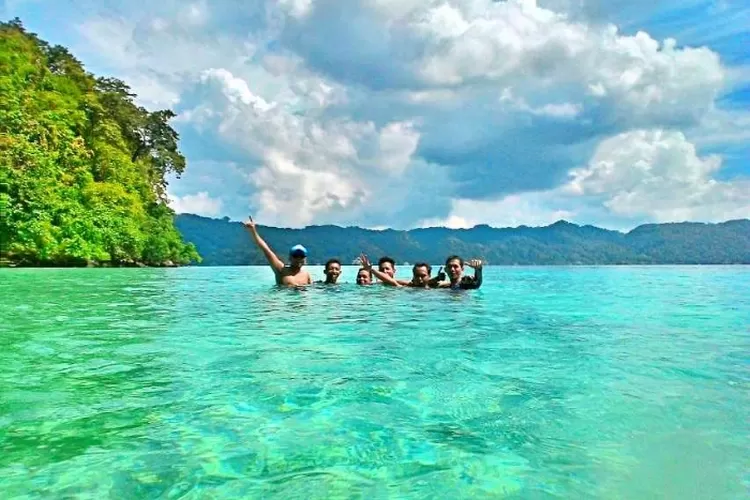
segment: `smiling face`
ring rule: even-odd
[[[460,281],[463,271],[463,261],[458,257],[451,257],[446,261],[445,266],[445,271],[447,275],[452,282]]]
[[[371,284],[371,279],[370,274],[367,270],[363,269],[360,269],[357,275],[356,279],[356,283],[359,285],[367,285]]]
[[[326,267],[324,273],[326,277],[326,283],[336,283],[341,274],[341,265],[338,261],[332,260],[326,263]]]

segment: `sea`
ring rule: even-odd
[[[500,267],[486,267],[482,289],[466,291],[397,289],[354,285],[356,267],[345,267],[340,286],[277,289],[269,267],[191,267],[171,269],[0,269],[0,496],[4,499],[339,499],[590,499],[747,499],[750,493],[750,266]],[[322,267],[310,268],[322,280]],[[397,276],[409,276],[405,265]]]

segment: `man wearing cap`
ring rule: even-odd
[[[277,285],[298,286],[307,285],[312,283],[312,279],[310,275],[303,267],[306,263],[307,251],[305,247],[301,245],[294,245],[290,250],[289,254],[290,262],[288,266],[273,252],[265,241],[259,235],[255,224],[251,216],[248,221],[243,222],[244,226],[249,230],[256,244],[264,254],[274,272]]]

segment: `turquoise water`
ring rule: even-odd
[[[0,270],[0,489],[3,498],[488,498],[747,499],[750,482],[750,267],[489,268],[481,291],[405,290],[349,285],[300,291],[274,289],[268,268]],[[345,268],[344,278],[353,282],[355,268]]]

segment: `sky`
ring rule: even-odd
[[[19,17],[27,29],[53,44],[65,45],[95,75],[122,78],[149,110],[172,108],[188,167],[182,177],[169,179],[170,202],[175,211],[240,220],[251,214],[260,224],[287,227],[323,224],[385,228],[545,225],[561,220],[625,230],[647,222],[716,221],[750,217],[750,3],[745,0],[438,0],[148,0],[0,0],[0,18]]]

